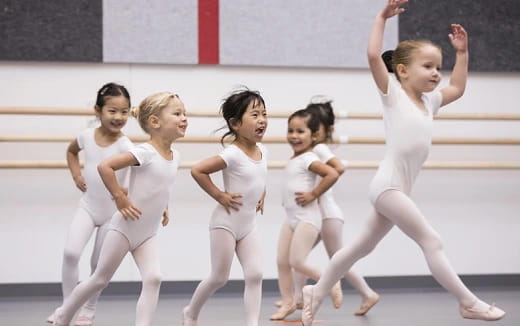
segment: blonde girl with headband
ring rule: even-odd
[[[282,303],[278,311],[271,316],[270,320],[283,320],[298,308],[293,296],[293,270],[310,278],[317,281],[320,277],[320,271],[306,263],[308,255],[318,239],[322,225],[321,215],[317,199],[322,195],[337,181],[339,174],[335,169],[320,161],[319,157],[313,152],[313,148],[316,144],[320,122],[318,118],[310,112],[302,109],[292,113],[288,119],[287,140],[293,151],[293,155],[285,167],[282,194],[282,202],[287,216],[281,227],[278,243],[277,254],[278,282]],[[331,289],[330,294],[338,307],[341,302],[342,295],[341,286],[338,281]]]
[[[153,317],[157,304],[161,280],[159,261],[159,249],[156,233],[164,212],[167,208],[180,160],[178,152],[171,146],[175,140],[184,136],[188,124],[184,105],[176,94],[164,92],[151,95],[144,99],[132,113],[137,119],[142,129],[151,136],[149,141],[133,148],[128,152],[116,155],[99,164],[98,171],[106,187],[114,199],[118,210],[112,217],[111,224],[102,247],[97,268],[88,280],[78,284],[60,308],[56,309],[54,325],[64,326],[69,324],[75,313],[90,296],[106,287],[127,253],[131,253],[141,273],[143,285],[136,309],[136,326],[152,326]],[[116,171],[130,166],[128,194],[121,186],[116,177]]]
[[[183,310],[182,326],[196,326],[198,317],[204,304],[214,292],[226,284],[235,252],[243,269],[245,282],[244,297],[246,317],[245,326],[258,326],[262,291],[262,267],[260,235],[256,227],[257,212],[263,214],[267,169],[267,150],[261,143],[268,124],[264,100],[258,92],[245,89],[234,92],[222,103],[221,112],[229,129],[223,137],[222,141],[228,136],[232,136],[233,140],[219,155],[208,158],[194,165],[191,171],[193,177],[205,192],[218,201],[210,220],[211,271],[209,276],[198,285],[189,303]],[[224,189],[219,189],[212,181],[210,175],[222,170]]]
[[[375,210],[362,233],[352,245],[342,249],[335,254],[320,281],[314,286],[304,286],[304,310],[302,314],[303,326],[311,325],[320,304],[328,289],[358,260],[370,253],[380,241],[395,225],[419,245],[434,278],[458,299],[460,315],[464,318],[491,321],[500,319],[506,314],[502,310],[481,300],[464,285],[453,269],[444,252],[440,237],[409,196],[413,185],[422,165],[426,159],[431,146],[432,128],[432,118],[442,106],[449,104],[462,96],[466,85],[468,66],[468,37],[463,27],[457,24],[451,24],[452,33],[448,35],[456,54],[455,64],[452,71],[449,85],[439,91],[435,90],[441,79],[440,69],[442,60],[442,53],[438,46],[429,41],[401,41],[393,53],[385,56],[390,62],[386,65],[380,54],[386,20],[403,12],[402,7],[408,0],[388,0],[384,8],[376,17],[369,39],[367,52],[370,69],[383,103],[383,115],[387,141],[386,153],[370,186],[370,198]],[[395,73],[397,81],[389,77],[388,70]]]
[[[83,193],[67,234],[63,256],[62,273],[62,293],[65,301],[79,281],[79,260],[84,249],[95,230],[96,234],[90,261],[92,274],[96,268],[101,247],[109,226],[109,222],[113,214],[117,209],[110,194],[106,189],[97,171],[97,165],[104,160],[114,155],[129,151],[133,146],[129,138],[124,135],[121,130],[126,124],[130,110],[130,95],[124,86],[113,83],[107,83],[98,90],[94,112],[100,123],[99,127],[86,129],[68,145],[66,156],[69,170],[77,188]],[[101,290],[92,295],[81,309],[74,325],[78,326],[92,326],[97,303]],[[126,188],[128,169],[123,169],[117,172],[118,181]],[[84,153],[85,160],[83,171],[80,166],[79,155],[80,151]],[[55,320],[52,313],[47,319],[50,324]]]

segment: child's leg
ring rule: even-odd
[[[92,220],[86,210],[80,207],[76,212],[70,225],[64,249],[62,269],[62,284],[63,300],[67,298],[78,283],[79,275],[79,270],[78,265],[81,255],[93,232],[94,232],[95,226]]]
[[[245,283],[244,298],[246,317],[246,326],[257,326],[259,319],[262,294],[262,268],[263,264],[262,259],[262,251],[260,238],[257,230],[255,229],[237,243],[236,250],[237,256],[243,268]]]
[[[330,258],[339,250],[343,247],[342,243],[343,233],[343,226],[344,222],[342,220],[333,218],[327,218],[322,221],[322,229],[321,234],[325,248]],[[364,314],[378,301],[379,295],[370,288],[365,279],[350,269],[344,277],[362,297],[363,301],[360,310],[356,311],[356,314]]]
[[[304,310],[302,314],[302,321],[304,326],[311,325],[315,314],[319,307],[323,299],[334,285],[351,267],[354,263],[371,252],[385,235],[390,231],[394,224],[379,213],[374,212],[369,219],[361,234],[358,237],[349,247],[344,247],[336,252],[315,286],[306,286],[304,289]]]
[[[210,231],[211,263],[212,267],[211,272],[209,277],[199,283],[193,295],[189,305],[185,308],[183,312],[185,316],[194,320],[198,318],[200,311],[207,300],[214,292],[226,284],[228,279],[232,261],[235,251],[236,243],[235,239],[231,233],[224,229],[215,229]]]
[[[68,325],[76,312],[94,293],[101,290],[106,287],[115,272],[129,249],[129,245],[128,240],[120,233],[112,230],[108,232],[102,247],[99,260],[98,265],[94,273],[86,280],[77,285],[69,296],[64,302],[62,306],[55,311],[56,321],[59,324]]]
[[[138,247],[132,252],[133,257],[139,269],[142,279],[142,289],[136,307],[136,326],[148,326],[152,325],[153,316],[156,310],[160,290],[161,280],[159,248],[156,236],[153,236]]]
[[[293,289],[292,268],[289,263],[289,258],[290,246],[293,235],[293,232],[287,223],[283,223],[280,231],[278,244],[277,249],[277,257],[278,279],[278,283],[279,289],[282,299],[282,305],[289,306],[293,306],[292,297]]]
[[[316,240],[319,234],[319,230],[310,223],[300,222],[294,231],[289,251],[289,262],[292,268],[293,268],[298,272],[317,281],[320,277],[320,272],[316,269],[306,264],[307,257],[313,247]]]
[[[443,250],[441,240],[438,234],[431,226],[408,196],[401,192],[396,190],[389,190],[380,195],[375,204],[376,209],[399,227],[402,231],[416,242],[421,247],[432,275],[443,287],[456,296],[460,303],[465,306],[471,306],[477,301],[477,297],[471,292],[467,288],[462,282],[451,266]]]
[[[108,222],[98,227],[95,240],[90,262],[91,268],[91,274],[93,274],[97,266],[102,245],[108,231],[109,226],[110,222]],[[92,320],[95,314],[96,306],[99,298],[101,294],[102,290],[100,290],[90,297],[89,299],[82,308],[79,314],[79,318],[81,317],[85,317]]]

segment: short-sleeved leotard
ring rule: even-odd
[[[114,155],[128,151],[134,146],[127,136],[123,135],[112,144],[108,146],[104,147],[98,145],[95,140],[95,128],[89,128],[82,132],[77,138],[78,147],[83,151],[84,157],[84,167],[82,172],[87,188],[80,200],[79,206],[86,211],[92,220],[95,226],[100,226],[108,222],[117,209],[111,195],[103,183],[97,169],[98,164],[104,160]],[[117,171],[116,176],[117,180],[123,187],[127,187],[127,178],[129,169],[125,168]]]
[[[322,219],[332,218],[342,220],[343,222],[344,218],[343,213],[335,200],[333,194],[333,186],[320,196],[319,201],[319,206],[321,213]],[[314,147],[313,151],[319,158],[321,162],[326,164],[329,160],[336,157],[335,155],[326,144],[319,144]],[[320,180],[320,178],[317,179]]]
[[[297,204],[295,200],[295,192],[309,192],[313,190],[316,184],[317,175],[308,169],[313,162],[320,160],[314,152],[306,152],[290,159],[285,167],[284,174],[282,200],[283,205],[286,211],[286,223],[294,230],[299,222],[303,222],[308,223],[314,226],[321,231],[321,215],[317,199],[303,207]]]
[[[138,220],[125,220],[119,211],[115,213],[112,219],[110,229],[115,230],[121,233],[128,239],[130,246],[130,251],[135,249],[148,239],[155,235],[162,218],[163,213],[168,206],[169,201],[179,164],[179,153],[172,148],[173,156],[172,160],[168,160],[161,156],[153,146],[148,143],[144,143],[137,146],[130,150],[130,152],[140,164],[137,166],[132,166],[130,172],[128,197],[135,207],[137,207],[142,213]]]
[[[428,155],[431,146],[433,117],[439,110],[442,99],[442,95],[439,90],[427,95],[423,94],[422,98],[426,111],[414,104],[397,82],[393,78],[389,77],[387,94],[380,94],[383,102],[383,115],[386,137],[386,150],[385,155],[370,185],[370,200],[374,204],[380,194],[389,189],[399,190],[408,195],[421,168]]]
[[[267,170],[267,149],[261,144],[257,144],[261,154],[261,160],[255,160],[246,155],[242,150],[235,145],[231,144],[224,149],[219,155],[227,165],[222,171],[224,188],[227,193],[240,193],[242,204],[238,211],[232,210],[228,214],[222,205],[217,205],[211,217],[209,226],[210,230],[215,229],[224,229],[230,232],[235,238],[237,242],[242,239],[254,229],[256,224],[256,207],[264,192],[266,184]]]

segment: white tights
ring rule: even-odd
[[[107,234],[101,250],[98,265],[93,274],[86,280],[77,285],[66,299],[61,307],[57,309],[55,313],[57,322],[60,324],[68,325],[72,319],[76,311],[95,293],[100,291],[106,287],[118,267],[129,250],[129,244],[127,239],[120,233],[111,229]],[[157,236],[153,236],[138,247],[132,253],[133,257],[139,269],[142,279],[142,288],[140,296],[137,303],[136,312],[136,326],[151,326],[158,299],[161,281],[159,258],[159,248],[156,237]]]
[[[451,266],[443,250],[440,237],[428,222],[408,196],[397,190],[387,190],[379,196],[374,206],[375,210],[363,231],[355,242],[351,246],[342,248],[333,256],[322,277],[314,289],[314,296],[321,298],[325,297],[330,289],[355,262],[370,253],[380,241],[391,229],[395,225],[409,237],[417,243],[423,252],[429,268],[434,278],[447,290],[455,296],[463,306],[472,306],[478,299],[462,282]]]
[[[294,231],[285,222],[282,226],[279,237],[277,257],[278,277],[278,284],[283,304],[289,306],[293,304],[293,270],[304,275],[304,277],[297,277],[299,283],[305,282],[305,276],[317,281],[320,277],[320,270],[306,264],[307,257],[314,246],[320,232],[311,224],[304,222],[299,222]]]
[[[343,235],[343,227],[344,223],[343,220],[332,218],[327,218],[322,220],[321,238],[327,253],[330,258],[343,247],[342,241]],[[352,270],[348,270],[343,276],[359,294],[365,299],[372,297],[375,293],[369,286],[363,277],[362,277]],[[307,278],[302,274],[295,272],[293,276],[294,278],[294,296],[301,299],[302,295],[302,289],[306,282]]]
[[[78,284],[79,276],[79,262],[82,253],[85,247],[96,228],[91,218],[85,209],[81,207],[79,207],[72,221],[67,235],[63,257],[62,272],[62,291],[64,300],[68,297],[74,288]],[[91,273],[96,269],[102,244],[108,230],[108,222],[97,228],[96,236],[90,261]],[[82,312],[93,316],[101,291],[98,291],[91,296],[83,308],[89,311]]]
[[[262,271],[261,244],[258,232],[255,229],[242,239],[237,242],[230,232],[224,229],[214,229],[210,231],[211,263],[212,268],[209,277],[201,281],[194,292],[186,312],[193,319],[197,319],[204,304],[214,292],[225,285],[228,280],[231,266],[234,255],[236,253],[243,270],[245,283],[244,296],[244,300],[247,326],[257,326],[259,319],[262,291]]]

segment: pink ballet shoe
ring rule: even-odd
[[[187,306],[183,308],[182,317],[182,325],[185,326],[197,326],[197,320],[189,316],[188,313],[189,306]]]
[[[94,317],[84,316],[86,315],[80,315],[76,320],[74,324],[74,326],[92,326],[93,324]]]
[[[314,320],[315,314],[319,307],[322,301],[314,297],[314,292],[313,294],[314,286],[312,285],[307,285],[302,289],[303,295],[303,309],[301,318],[303,326],[311,326]]]
[[[55,326],[69,326],[69,324],[65,324],[58,321],[60,314],[57,312],[62,309],[60,307],[56,309],[52,315],[52,317],[55,319],[52,321],[52,325]]]
[[[302,310],[303,308],[303,302],[298,302],[298,300],[295,300],[296,304],[295,305],[297,310]],[[283,301],[281,300],[279,300],[275,302],[274,305],[279,308],[283,305]]]
[[[282,305],[277,312],[270,316],[270,320],[283,320],[288,316],[296,311],[296,305]]]
[[[477,319],[487,321],[495,321],[500,319],[504,317],[505,313],[504,311],[498,308],[493,304],[486,310],[476,310],[471,307],[465,307],[460,304],[459,310],[462,317],[468,319]]]
[[[343,294],[341,286],[341,281],[338,281],[332,288],[330,292],[330,296],[332,300],[333,306],[337,309],[341,307],[343,300]]]
[[[358,316],[362,316],[366,314],[374,305],[378,303],[380,297],[376,292],[375,295],[364,300],[359,308],[359,309],[354,312],[354,315]]]

